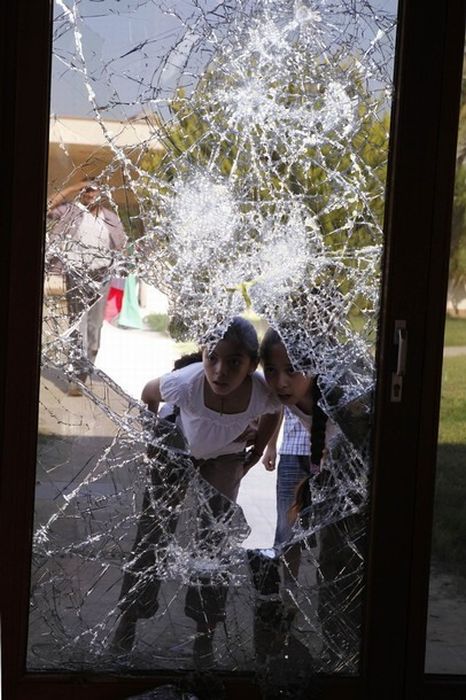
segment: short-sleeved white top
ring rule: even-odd
[[[262,376],[257,372],[253,372],[251,394],[248,407],[244,412],[233,414],[221,414],[205,406],[204,399],[204,383],[206,379],[202,363],[196,362],[181,369],[170,372],[160,378],[160,390],[163,401],[177,405],[180,410],[179,419],[180,426],[189,445],[191,453],[196,459],[206,459],[225,454],[242,452],[246,446],[246,442],[237,440],[252,421],[264,414],[280,412],[280,404],[266,384]]]

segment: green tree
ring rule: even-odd
[[[266,121],[254,126],[253,141],[246,140],[240,128],[232,128],[227,107],[223,107],[218,95],[228,95],[230,86],[224,72],[208,71],[199,82],[193,94],[187,96],[184,90],[178,90],[170,104],[171,118],[161,125],[160,138],[165,148],[164,155],[147,153],[142,165],[156,182],[160,195],[167,194],[173,179],[195,167],[208,168],[214,165],[215,172],[240,183],[242,188],[241,207],[244,212],[260,207],[261,216],[274,215],[284,200],[300,202],[317,222],[328,246],[340,255],[340,267],[335,269],[335,280],[345,295],[351,288],[351,275],[344,272],[365,265],[358,259],[357,251],[366,246],[381,244],[389,121],[387,110],[366,92],[356,72],[352,72],[347,60],[341,67],[341,80],[346,79],[346,91],[357,107],[357,127],[344,136],[340,133],[325,132],[325,141],[294,154],[285,140],[268,138]],[[316,82],[317,67],[313,65],[309,79],[301,77],[281,88],[281,103],[284,107],[304,104],[311,98],[317,109],[325,98],[326,82]],[[354,297],[355,308],[366,308],[366,300],[362,297]],[[157,212],[153,193],[149,193],[149,208]],[[379,273],[368,268],[368,275]]]
[[[458,301],[455,297],[456,288],[466,282],[466,60],[463,68],[462,89],[456,162],[456,173],[452,218],[449,281],[452,300],[454,304]]]

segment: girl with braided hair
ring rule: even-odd
[[[321,461],[325,450],[329,432],[332,425],[318,403],[321,396],[317,377],[295,371],[282,340],[277,331],[270,327],[265,334],[260,347],[260,355],[266,381],[286,410],[297,418],[310,435],[310,443],[309,456],[299,457],[300,469],[295,471],[296,483],[291,485],[280,463],[277,480],[277,503],[285,504],[287,518],[290,525],[295,522],[300,512],[310,505],[310,497],[309,478],[319,473]],[[300,561],[300,548],[299,543],[286,549],[285,558],[288,571],[295,580],[298,574]],[[263,460],[267,468],[271,468],[271,462],[268,458],[269,452],[274,452],[274,446],[270,442]],[[290,486],[293,493],[292,502],[289,502]],[[278,429],[272,441],[276,440]],[[284,548],[287,542],[281,543]]]
[[[344,426],[328,417],[322,407],[319,377],[296,371],[289,357],[281,336],[273,329],[269,329],[264,336],[260,349],[260,355],[266,381],[284,407],[298,418],[303,426],[310,432],[310,454],[308,464],[308,475],[296,484],[295,499],[288,513],[290,525],[309,511],[312,501],[312,491],[318,489],[327,494],[336,477],[326,468],[321,468],[322,460],[329,447],[349,440],[352,445],[360,448],[363,443],[359,434],[366,435],[368,429],[363,400],[350,407],[344,416]],[[342,670],[351,666],[358,653],[361,610],[361,595],[360,574],[365,544],[364,510],[347,515],[342,515],[340,519],[319,523],[319,567],[317,573],[319,588],[319,614],[323,638],[322,658],[326,670]],[[282,547],[282,560],[284,564],[285,593],[289,584],[297,583],[301,557],[301,542],[292,542]],[[274,468],[266,451],[263,461],[268,469]],[[290,622],[297,610],[291,608],[289,612]],[[337,386],[333,391],[337,397],[340,391]],[[280,490],[280,472],[276,481]]]

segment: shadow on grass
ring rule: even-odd
[[[466,444],[457,444],[447,443],[438,445],[437,462],[437,472],[432,543],[432,556],[441,569],[459,576],[466,577],[466,551],[464,544],[466,537]]]

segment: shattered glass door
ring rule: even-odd
[[[396,6],[387,2],[312,0],[125,0],[58,0],[55,5],[43,313],[42,359],[28,661],[28,670],[254,672],[259,683],[299,695],[316,673],[358,674],[370,465],[372,398],[376,379],[375,350],[383,243],[383,220]]]

